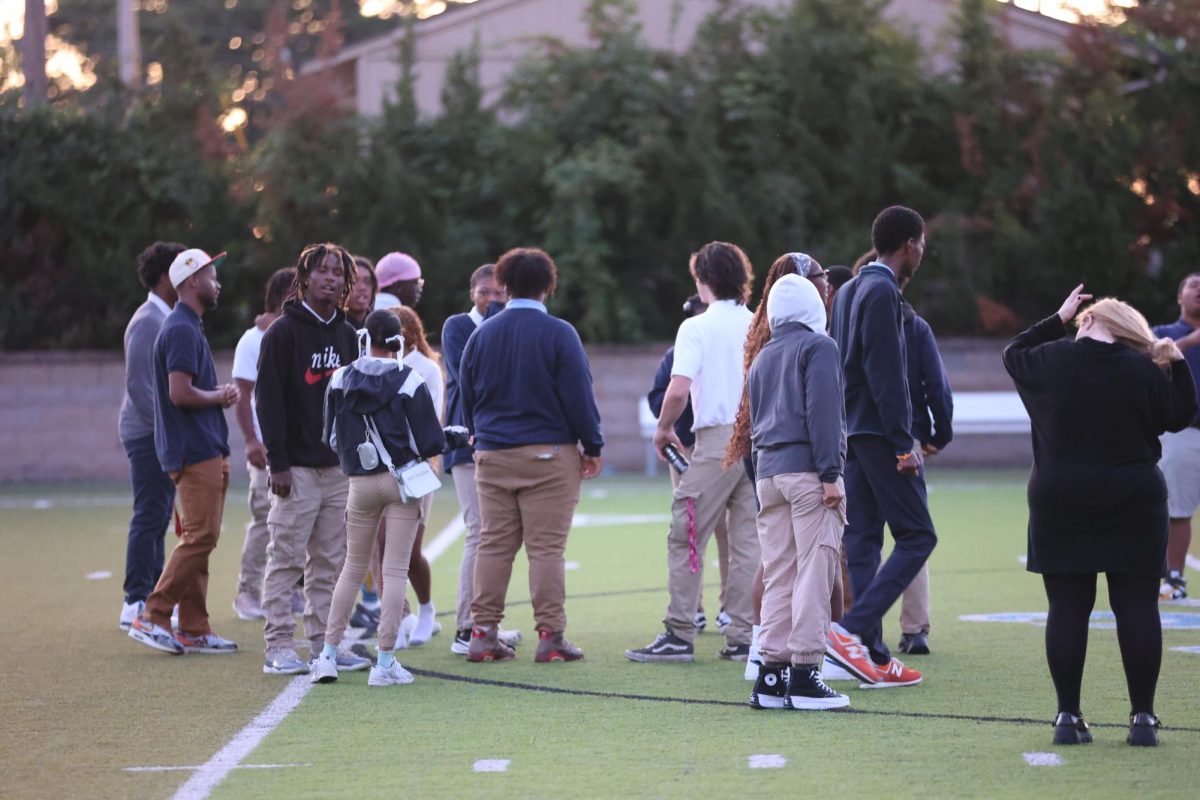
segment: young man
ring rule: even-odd
[[[269,537],[263,595],[265,645],[264,674],[301,674],[310,668],[297,654],[293,645],[292,589],[303,576],[305,603],[303,623],[313,658],[322,651],[333,589],[346,553],[345,511],[349,486],[335,454],[322,440],[324,395],[331,375],[341,366],[350,364],[357,356],[356,336],[340,309],[355,280],[355,263],[343,248],[332,243],[306,246],[299,257],[289,299],[284,303],[282,316],[270,326],[263,338],[255,397],[269,466],[268,487],[272,495],[267,521]],[[338,670],[351,671],[369,668],[371,661],[341,649],[337,661]]]
[[[1164,601],[1180,600],[1188,597],[1185,573],[1188,552],[1192,538],[1191,521],[1200,503],[1200,417],[1190,427],[1178,433],[1166,433],[1161,437],[1162,451],[1160,466],[1167,483],[1168,497],[1169,531],[1167,554],[1167,573],[1160,590],[1160,599]],[[1200,273],[1191,273],[1182,280],[1177,291],[1180,318],[1174,323],[1153,327],[1154,334],[1175,340],[1200,388],[1200,277]]]
[[[217,307],[220,288],[215,269],[225,260],[224,252],[213,258],[200,249],[189,249],[177,254],[168,271],[179,300],[162,325],[154,347],[155,403],[155,442],[159,463],[175,484],[179,498],[182,534],[141,614],[134,619],[128,635],[136,641],[167,653],[234,653],[238,645],[211,632],[206,605],[209,557],[218,542],[229,475],[228,429],[222,410],[237,403],[239,392],[234,384],[217,385],[214,363],[201,320],[204,313]],[[179,605],[179,631],[170,630],[170,616],[174,606]]]
[[[126,632],[143,608],[163,569],[165,532],[171,520],[176,488],[158,461],[154,438],[154,345],[163,323],[178,298],[168,273],[172,260],[186,248],[178,243],[156,242],[140,253],[137,269],[139,280],[148,293],[146,301],[136,309],[124,333],[125,389],[119,416],[119,435],[129,461],[133,503],[127,542],[123,605],[118,626]]]
[[[495,277],[512,298],[503,312],[477,328],[468,341],[461,358],[459,381],[465,420],[474,437],[482,531],[476,558],[471,616],[473,627],[467,658],[473,662],[511,659],[515,651],[498,638],[513,561],[523,543],[529,560],[529,585],[539,640],[535,662],[580,660],[584,653],[565,638],[565,548],[582,481],[600,474],[603,442],[587,356],[573,326],[546,313],[545,301],[554,291],[557,273],[553,260],[540,249],[509,250],[497,263]]]
[[[406,253],[392,252],[381,258],[376,266],[376,273],[379,295],[392,295],[404,306],[412,308],[418,304],[422,294],[424,283],[418,262]],[[381,308],[376,302],[376,309]]]
[[[254,395],[262,339],[268,327],[280,316],[282,303],[294,280],[294,268],[283,268],[275,272],[269,279],[265,290],[264,313],[257,317],[254,325],[243,334],[235,349],[232,376],[239,389],[239,398],[236,408],[236,420],[244,439],[250,483],[248,501],[251,519],[246,528],[237,592],[232,606],[240,620],[262,619],[262,591],[268,539],[267,518],[270,507],[270,496],[267,489],[267,454],[256,413]]]
[[[474,572],[481,531],[481,524],[473,448],[468,447],[445,453],[444,468],[451,475],[466,529],[459,579],[456,606],[456,632],[451,647],[452,654],[467,655],[473,624],[470,607],[474,589]],[[485,264],[473,271],[469,284],[469,297],[473,307],[468,312],[452,315],[444,323],[441,344],[446,375],[445,390],[446,425],[462,426],[466,425],[459,382],[459,370],[462,353],[470,336],[489,315],[489,307],[493,302],[506,303],[507,296],[495,281],[495,264]],[[506,631],[501,629],[498,635],[500,640],[511,648],[522,639],[520,631]]]
[[[922,675],[893,658],[883,640],[882,617],[915,578],[937,542],[929,514],[920,451],[914,447],[899,283],[914,276],[925,250],[924,220],[914,210],[894,205],[879,213],[872,226],[872,238],[877,257],[836,293],[830,334],[838,344],[844,376],[848,449],[845,477],[848,512],[844,541],[854,605],[839,623],[831,624],[827,656],[862,681],[863,687],[882,688],[919,684]],[[891,555],[880,569],[885,521],[896,543]]]
[[[689,267],[701,301],[708,305],[706,312],[682,322],[675,342],[671,381],[666,391],[653,443],[660,454],[668,444],[682,451],[684,446],[672,428],[691,400],[694,418],[695,445],[689,467],[675,489],[668,539],[669,603],[664,621],[665,631],[646,647],[625,650],[627,659],[645,662],[694,661],[695,618],[701,591],[700,557],[721,516],[727,514],[728,564],[725,609],[731,619],[723,631],[727,645],[718,652],[721,658],[746,661],[753,625],[752,583],[760,561],[760,549],[755,526],[755,493],[741,463],[726,469],[721,465],[732,434],[743,385],[743,348],[753,314],[745,307],[753,275],[749,260],[741,249],[730,243],[711,242],[692,255]]]

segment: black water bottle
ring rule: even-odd
[[[689,464],[683,457],[678,450],[673,444],[667,444],[663,449],[663,454],[670,466],[676,470],[681,475],[687,471]]]

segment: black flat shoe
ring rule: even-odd
[[[928,655],[930,652],[927,635],[923,633],[915,634],[903,634],[897,648],[899,652],[912,655]]]
[[[1093,739],[1088,726],[1082,716],[1066,712],[1061,712],[1055,717],[1054,726],[1053,745],[1070,745],[1091,743]]]
[[[1162,727],[1160,720],[1150,712],[1137,712],[1130,715],[1130,726],[1126,741],[1130,746],[1153,747],[1158,745],[1157,731]]]

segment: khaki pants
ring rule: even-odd
[[[903,593],[900,616],[900,626],[903,634],[915,634],[922,633],[928,635],[930,631],[930,611],[931,607],[929,569],[927,561],[922,567],[920,571]]]
[[[822,485],[816,473],[791,473],[760,479],[757,484],[761,509],[756,520],[764,567],[764,588],[759,646],[765,661],[815,665],[823,658],[831,616],[831,596],[840,564],[840,548],[845,519],[845,500],[835,509],[824,507]]]
[[[264,631],[267,649],[292,646],[295,630],[291,602],[292,590],[303,576],[306,605],[303,617],[304,632],[315,653],[323,647],[334,585],[344,560],[346,544],[345,518],[349,479],[337,467],[315,468],[291,467],[293,486],[287,498],[272,494],[268,521],[269,539],[263,597],[263,609],[266,620]]]
[[[713,534],[717,544],[718,560],[718,566],[720,577],[720,588],[719,597],[720,607],[724,609],[728,577],[728,533],[727,514],[721,514],[718,518]],[[668,468],[673,490],[678,488],[680,480],[682,476],[672,468]],[[700,553],[701,569],[702,575],[707,553]],[[689,448],[682,455],[690,462],[693,450]],[[701,610],[703,603],[703,596],[701,596],[701,602],[697,610]]]
[[[753,622],[752,582],[761,557],[755,525],[755,492],[740,463],[724,470],[721,463],[732,432],[732,426],[717,426],[699,430],[690,465],[674,492],[671,522],[667,540],[670,601],[664,622],[678,637],[690,642],[695,638],[694,616],[699,605],[702,582],[702,571],[692,572],[689,532],[695,535],[697,556],[702,555],[720,517],[728,515],[728,579],[724,606],[732,621],[725,629],[726,642],[731,646],[749,644]]]
[[[389,651],[394,649],[402,616],[411,552],[421,518],[420,502],[402,502],[396,480],[389,472],[379,474],[350,478],[346,511],[346,557],[333,593],[325,639],[329,644],[340,645],[354,606],[356,597],[376,548],[377,532],[381,517],[386,530],[387,545],[384,549],[381,566],[382,584],[378,650]]]
[[[477,451],[475,455],[477,485],[482,523],[481,536],[476,558],[471,613],[474,624],[483,627],[498,625],[504,616],[505,601],[516,553],[524,543],[529,564],[529,584],[536,629],[557,633],[566,629],[564,549],[580,494],[582,460],[574,444],[524,446],[505,450]]]
[[[267,471],[246,463],[250,479],[248,502],[251,518],[246,527],[238,583],[238,593],[250,593],[261,602],[266,562],[266,549],[269,542],[269,533],[267,525],[267,517],[270,510],[270,493],[268,488]]]
[[[180,540],[171,554],[153,591],[146,601],[145,614],[150,621],[170,630],[170,618],[174,605],[179,605],[179,627],[182,632],[194,635],[205,635],[211,632],[206,604],[210,554],[216,547],[219,537],[229,476],[228,457],[217,457],[194,464],[186,464],[181,470],[168,473],[175,484],[182,529]]]
[[[471,601],[473,596],[475,563],[481,534],[481,522],[479,498],[476,483],[476,468],[474,464],[460,464],[455,466],[451,473],[463,518],[466,532],[460,569],[456,607],[456,629],[461,630],[472,628]]]

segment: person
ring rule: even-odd
[[[475,268],[469,279],[470,311],[448,316],[443,325],[441,343],[445,373],[445,420],[451,425],[465,425],[459,380],[459,368],[463,350],[471,334],[493,313],[499,312],[507,301],[507,294],[495,281],[495,264],[488,263]],[[456,630],[450,652],[465,656],[469,648],[472,628],[471,605],[474,587],[474,572],[481,532],[481,521],[472,447],[468,446],[446,452],[442,468],[451,475],[466,531],[460,568],[455,612]],[[497,637],[512,649],[523,639],[520,631],[509,631],[500,627]],[[499,308],[491,309],[493,302],[500,304]]]
[[[840,570],[840,552],[846,505],[842,475],[845,458],[845,409],[837,345],[825,334],[825,301],[817,285],[795,273],[777,279],[766,302],[771,337],[755,358],[747,376],[757,492],[761,507],[757,516],[757,530],[763,556],[762,618],[759,645],[762,663],[749,703],[754,708],[827,709],[848,707],[850,698],[827,687],[820,674],[832,609],[835,580]]]
[[[159,463],[175,484],[180,506],[181,536],[141,613],[131,623],[129,637],[154,649],[177,655],[185,653],[227,654],[237,652],[237,644],[212,632],[206,605],[209,559],[218,542],[229,475],[228,428],[222,410],[237,403],[239,392],[235,384],[218,384],[211,352],[204,331],[202,316],[217,307],[220,290],[216,269],[225,260],[225,252],[211,258],[203,249],[186,249],[174,257],[167,273],[179,299],[163,323],[154,345],[155,415],[154,439]],[[170,618],[174,606],[179,605],[179,629],[172,632]]]
[[[431,394],[419,372],[395,359],[403,343],[400,319],[386,311],[373,311],[365,321],[370,353],[337,370],[330,380],[324,408],[324,441],[337,452],[342,471],[348,476],[349,487],[346,514],[347,555],[337,580],[320,656],[313,662],[312,682],[329,683],[339,679],[339,650],[357,593],[371,560],[381,519],[386,527],[388,545],[382,559],[382,598],[377,661],[370,669],[368,686],[387,686],[413,683],[413,676],[394,659],[409,569],[409,559],[423,513],[420,499],[406,496],[387,462],[398,468],[415,460],[432,458],[443,451],[446,441]],[[376,456],[370,464],[361,462],[359,452],[365,441],[371,441]],[[387,461],[377,451],[380,446],[387,450]]]
[[[267,455],[255,409],[254,394],[262,339],[268,327],[279,317],[283,301],[294,279],[295,270],[289,267],[277,270],[270,276],[265,289],[264,312],[255,319],[255,324],[245,331],[235,347],[232,376],[239,389],[235,418],[244,438],[249,478],[248,504],[251,518],[246,528],[237,588],[232,608],[241,620],[263,619],[262,594],[268,540],[267,517],[270,507],[270,497],[267,487]]]
[[[645,647],[626,649],[625,657],[638,662],[694,661],[695,615],[701,588],[699,553],[703,552],[720,516],[727,514],[729,561],[725,608],[731,619],[724,631],[726,645],[718,652],[720,658],[743,661],[748,658],[754,613],[750,587],[761,557],[754,525],[755,502],[753,487],[741,466],[727,467],[721,463],[730,440],[743,382],[742,353],[752,315],[745,305],[754,273],[744,252],[734,244],[712,241],[690,257],[689,268],[701,300],[709,306],[704,314],[682,321],[676,339],[672,372],[653,442],[660,456],[665,446],[684,447],[672,428],[691,398],[696,439],[689,468],[674,491],[667,545],[669,600],[662,633]]]
[[[1048,602],[1045,641],[1047,661],[1058,699],[1054,744],[1084,744],[1093,739],[1081,711],[1080,692],[1098,573],[1105,573],[1131,707],[1128,744],[1139,746],[1157,745],[1158,718],[1153,713],[1163,643],[1156,595],[1168,538],[1169,492],[1157,463],[1161,455],[1160,434],[1180,431],[1192,424],[1199,409],[1194,379],[1181,351],[1170,338],[1157,339],[1140,313],[1112,297],[1100,300],[1080,313],[1075,340],[1063,339],[1067,324],[1090,298],[1080,283],[1068,296],[1057,312],[1011,340],[1002,357],[1031,420],[1034,459],[1028,487],[1028,571],[1041,574]]]
[[[352,290],[347,296],[344,305],[344,310],[347,322],[356,330],[362,328],[366,317],[373,309],[378,288],[374,265],[368,257],[353,254],[352,258],[355,264],[356,276]]]
[[[1191,521],[1200,504],[1200,422],[1200,415],[1181,431],[1164,433],[1161,443],[1163,455],[1159,465],[1167,483],[1168,509],[1170,520],[1164,580],[1160,588],[1160,599],[1164,601],[1181,600],[1188,597],[1185,573],[1192,536]],[[1154,335],[1173,339],[1183,354],[1195,379],[1200,379],[1200,273],[1191,273],[1180,282],[1177,293],[1180,316],[1176,322],[1153,327]]]
[[[407,307],[414,307],[419,303],[423,290],[424,280],[421,276],[421,269],[417,261],[410,255],[399,252],[391,252],[381,258],[376,266],[376,276],[380,295],[389,295],[400,304]],[[378,300],[375,308],[380,308]]]
[[[323,650],[332,593],[346,550],[345,518],[348,484],[333,450],[321,439],[325,390],[334,371],[355,359],[358,347],[354,330],[346,323],[341,307],[356,281],[355,264],[344,248],[329,243],[305,246],[298,259],[296,273],[281,315],[264,334],[255,394],[269,470],[268,487],[272,494],[268,522],[269,539],[263,597],[265,651],[262,671],[267,674],[299,674],[308,672],[310,666],[298,656],[293,646],[295,628],[291,599],[293,587],[303,578],[305,604],[302,624],[313,658]],[[370,660],[340,648],[337,665],[346,671],[369,668]]]
[[[496,264],[495,277],[511,298],[504,311],[479,326],[470,336],[460,362],[459,380],[465,421],[474,435],[476,476],[482,522],[481,538],[476,558],[471,614],[473,625],[467,660],[476,662],[512,659],[515,651],[497,638],[514,559],[523,543],[528,557],[530,593],[539,640],[534,662],[574,661],[583,658],[583,652],[563,636],[566,628],[564,552],[582,480],[597,477],[602,467],[601,451],[604,444],[588,360],[577,333],[571,325],[548,314],[545,303],[555,290],[558,269],[549,255],[538,248],[516,248],[505,253]]]
[[[828,308],[831,310],[838,290],[854,276],[852,268],[845,265],[836,265],[829,267],[827,273],[827,279],[829,286]]]
[[[730,620],[724,606],[728,575],[728,548],[726,515],[720,515],[712,535],[717,544],[720,585],[720,609],[715,621],[718,632],[723,632]],[[648,405],[657,420],[661,412],[674,362],[674,349],[672,345],[664,354],[655,373],[651,389],[647,396]],[[691,459],[691,451],[695,443],[695,436],[691,429],[694,421],[690,399],[673,428],[684,448],[681,454],[685,460]],[[707,306],[695,294],[688,297],[682,307],[686,318],[690,318],[707,310]],[[703,593],[694,618],[697,633],[702,633],[707,625],[707,619],[703,606]],[[673,490],[677,488],[681,474],[673,469],[669,473]],[[702,571],[705,557],[702,552],[699,556]]]
[[[907,377],[912,415],[911,433],[925,457],[932,457],[943,451],[953,437],[952,423],[953,405],[951,387],[931,327],[907,301],[902,300],[903,329],[907,358]],[[900,625],[902,634],[896,650],[902,653],[920,655],[929,654],[930,615],[931,601],[928,561],[901,595]],[[903,293],[906,282],[900,287]]]
[[[118,419],[118,433],[129,463],[133,505],[126,545],[124,599],[119,618],[119,628],[126,632],[141,612],[163,569],[165,532],[171,521],[175,498],[175,485],[159,463],[154,440],[155,409],[154,346],[161,326],[177,300],[176,291],[170,280],[169,269],[175,257],[187,248],[178,243],[158,241],[147,247],[137,258],[138,279],[147,292],[146,300],[135,310],[124,332],[125,387]]]
[[[839,622],[831,624],[827,657],[859,679],[864,687],[885,688],[918,684],[923,676],[892,656],[883,639],[882,618],[916,576],[937,542],[929,512],[920,453],[913,443],[899,282],[916,274],[925,249],[925,226],[920,214],[902,206],[890,206],[877,215],[870,231],[878,258],[864,267],[836,293],[830,331],[839,348],[845,383],[848,443],[845,481],[847,496],[847,526],[843,539],[854,604]],[[880,566],[885,521],[895,542],[890,558]]]

